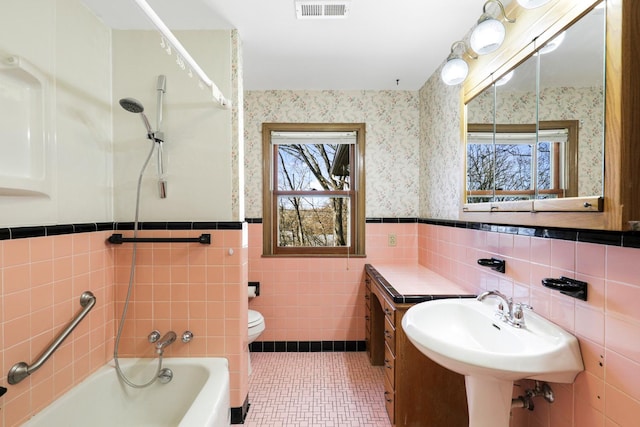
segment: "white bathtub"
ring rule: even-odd
[[[173,380],[166,384],[156,383],[145,389],[134,389],[120,382],[115,370],[113,361],[104,366],[32,418],[22,426],[35,427],[176,427],[228,427],[230,423],[230,392],[228,363],[226,358],[164,358],[163,368],[170,368],[173,372]],[[145,359],[120,359],[120,365],[130,379],[140,383],[150,378],[157,368],[157,360]]]

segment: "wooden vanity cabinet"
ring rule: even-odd
[[[366,310],[365,314],[367,351],[371,364],[384,366],[384,394],[386,410],[393,426],[458,427],[468,427],[468,415],[464,377],[437,364],[422,354],[408,339],[401,326],[402,318],[412,304],[395,304],[384,289],[370,274],[365,273],[365,290]]]

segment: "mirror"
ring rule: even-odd
[[[605,55],[605,7],[596,7],[565,31],[560,33],[539,49],[540,59],[538,115],[540,121],[573,120],[579,122],[579,131],[577,156],[565,162],[568,170],[577,171],[575,187],[566,196],[586,196],[603,195],[604,139],[604,77]]]
[[[493,147],[494,139],[495,93],[495,86],[491,85],[480,94],[467,104],[467,115],[468,121],[467,132],[466,175],[467,203],[484,203],[493,201],[495,185],[493,172],[495,164]],[[475,135],[477,139],[470,136]]]
[[[543,45],[537,48],[534,53],[466,104],[467,141],[466,198],[465,210],[505,210],[526,211],[543,210],[535,207],[533,201],[588,196],[601,196],[603,192],[604,134],[604,72],[605,8],[597,7]],[[552,205],[545,203],[545,210],[554,210]],[[491,202],[485,206],[469,206],[484,202]]]

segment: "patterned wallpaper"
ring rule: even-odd
[[[413,217],[457,219],[461,202],[464,159],[464,149],[460,132],[460,86],[444,86],[437,70],[418,92],[392,91],[245,91],[245,194],[246,218],[262,217],[261,201],[262,175],[261,126],[263,122],[365,122],[367,126],[366,166],[366,217]],[[541,118],[560,120],[581,119],[579,158],[580,179],[579,192],[586,195],[600,194],[602,186],[600,160],[602,145],[599,133],[602,128],[600,90],[560,88],[546,91],[541,98]],[[530,114],[531,109],[526,107],[527,101],[520,97],[507,102],[509,117],[498,118],[502,122],[517,120]]]
[[[604,97],[602,88],[584,88],[563,87],[544,90],[540,98],[540,120],[580,120],[579,135],[578,162],[579,184],[578,188],[579,196],[590,196],[603,194],[604,124]]]
[[[366,171],[366,217],[418,217],[420,168],[419,145],[419,100],[417,92],[407,91],[246,91],[244,95],[245,149],[245,217],[250,218],[262,218],[262,142],[261,127],[263,122],[326,123],[366,123],[365,167]]]
[[[419,216],[424,218],[457,219],[461,203],[464,157],[464,151],[460,133],[460,86],[447,86],[440,80],[440,73],[438,69],[419,91],[420,103],[420,174],[420,210]]]
[[[232,181],[234,185],[232,189],[232,217],[239,220],[244,220],[244,200],[242,196],[242,192],[244,185],[244,165],[240,163],[244,155],[243,133],[241,133],[244,126],[244,113],[243,108],[239,108],[243,103],[243,69],[242,44],[237,30],[231,30],[231,36],[232,56],[231,60],[232,96],[232,151],[231,155],[232,167]]]

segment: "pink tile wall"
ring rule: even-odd
[[[226,357],[229,361],[232,407],[241,407],[248,393],[247,284],[247,248],[243,241],[243,232],[234,230],[217,231],[213,230],[181,231],[139,231],[139,237],[196,237],[203,233],[211,233],[212,245],[202,245],[191,243],[164,243],[138,244],[134,292],[129,305],[119,353],[121,357],[138,356],[153,357],[155,347],[147,342],[147,335],[155,328],[163,334],[171,329],[180,337],[186,329],[194,333],[194,338],[188,345],[178,340],[165,351],[166,357]],[[116,322],[120,321],[129,281],[133,247],[129,244],[117,248],[115,252],[115,312]],[[131,237],[131,231],[123,236]]]
[[[114,246],[104,243],[111,232],[99,232],[48,237],[0,241],[0,364],[4,373],[0,379],[0,384],[10,390],[0,399],[0,425],[7,427],[17,426],[77,384],[112,358],[114,341],[128,282],[132,250],[131,245]],[[140,244],[134,290],[121,344],[120,356],[151,356],[151,348],[146,339],[149,332],[156,327],[163,333],[170,329],[180,334],[189,328],[196,337],[187,345],[178,341],[166,351],[167,356],[200,356],[227,357],[230,363],[231,383],[231,406],[242,406],[248,391],[247,358],[247,248],[243,237],[245,231],[202,230],[212,235],[211,246],[188,244]],[[90,290],[97,296],[97,304],[44,366],[17,385],[7,385],[6,375],[12,365],[20,361],[32,363],[54,338],[80,310],[79,297],[84,290]],[[178,234],[182,237],[202,232],[141,232],[140,233],[155,236]]]
[[[265,318],[266,330],[257,340],[264,341],[325,341],[364,340],[364,290],[362,286],[364,264],[377,262],[394,263],[417,263],[417,224],[366,224],[366,257],[340,258],[294,258],[262,257],[262,224],[249,224],[249,280],[261,282],[260,296],[251,300],[249,304],[250,308],[260,311]],[[388,233],[396,234],[398,244],[394,247],[388,247]]]
[[[536,402],[536,409],[525,418],[519,414],[512,421],[512,427],[589,427],[638,426],[640,415],[640,269],[640,249],[522,236],[422,224],[418,228],[419,242],[418,253],[420,263],[450,279],[457,281],[477,291],[497,289],[519,301],[530,303],[537,312],[565,328],[578,337],[586,370],[578,375],[574,384],[551,384],[557,396],[555,403]],[[545,277],[558,277],[562,275],[589,282],[589,295],[587,303],[544,288],[539,281]],[[497,256],[506,260],[506,274],[499,274],[477,265],[477,258]]]
[[[534,306],[536,311],[565,327],[579,337],[586,369],[572,385],[553,384],[557,399],[552,406],[538,401],[534,412],[515,415],[513,427],[547,427],[636,426],[640,411],[640,317],[637,308],[640,297],[640,250],[419,224],[367,224],[367,258],[261,258],[262,225],[248,224],[249,248],[245,247],[241,231],[212,231],[212,246],[152,244],[140,246],[135,290],[121,353],[141,355],[150,350],[145,337],[152,328],[193,331],[197,338],[190,344],[175,343],[166,353],[175,356],[224,356],[230,359],[232,386],[232,407],[241,406],[247,393],[246,358],[246,281],[261,281],[261,296],[249,303],[265,315],[267,328],[260,340],[364,340],[361,282],[364,264],[377,262],[405,264],[418,262],[447,277],[475,289],[498,289]],[[55,335],[80,310],[79,295],[89,289],[98,297],[98,303],[47,364],[17,386],[8,386],[3,375],[0,383],[10,390],[1,400],[0,420],[5,427],[18,425],[108,361],[113,354],[113,342],[129,272],[131,246],[112,247],[103,243],[110,233],[101,232],[28,239],[0,241],[0,321],[2,328],[0,363],[5,374],[16,361],[33,361]],[[581,302],[545,289],[539,279],[560,274],[589,282],[589,302]],[[495,255],[507,259],[507,272],[504,276],[477,266],[476,259]],[[389,232],[397,235],[397,247],[387,246]],[[149,232],[152,236],[172,232]]]
[[[3,373],[0,384],[9,390],[0,400],[0,424],[7,427],[19,425],[111,359],[113,344],[113,303],[112,299],[113,263],[110,249],[105,243],[106,233],[84,233],[71,235],[0,241],[0,298],[2,334],[0,338],[0,363]],[[96,305],[47,362],[37,371],[16,385],[7,385],[6,374],[15,363],[22,361],[32,364],[55,337],[81,309],[80,294],[89,289],[97,298]]]

